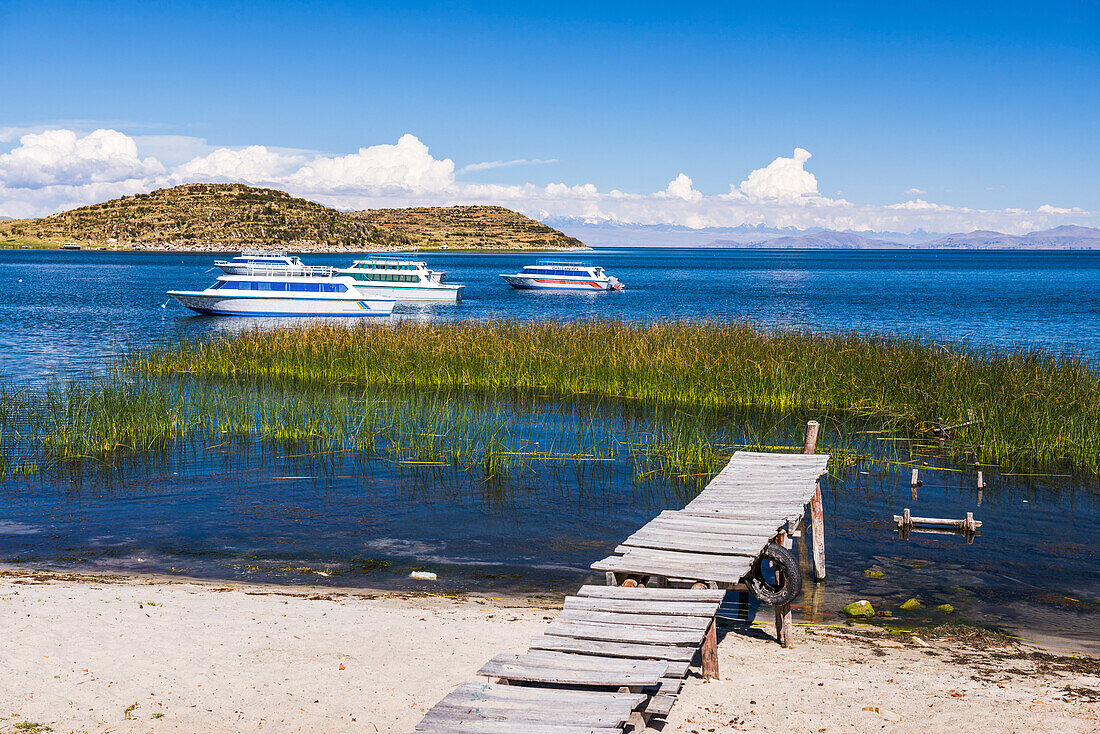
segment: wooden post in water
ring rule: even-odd
[[[825,555],[825,547],[822,494],[820,488],[820,482],[817,482],[813,496],[809,504],[811,523],[811,536],[809,544],[812,548],[813,580],[822,581],[826,578]],[[819,422],[810,420],[807,424],[804,448],[804,454],[814,454],[819,430]]]

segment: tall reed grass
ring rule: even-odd
[[[251,447],[269,447],[286,454],[323,458],[344,455],[408,466],[444,466],[490,479],[542,466],[614,465],[641,478],[659,476],[690,488],[705,483],[736,448],[798,441],[803,424],[797,419],[725,411],[646,407],[590,396],[575,401],[465,390],[351,387],[268,381],[258,384],[221,379],[124,373],[115,371],[29,391],[0,386],[0,478],[33,467],[61,467],[78,472],[89,466],[109,467],[123,461],[155,459],[171,465],[189,453],[245,451]],[[831,426],[820,442],[836,454],[852,453],[844,445],[860,426]]]
[[[1100,470],[1100,372],[1081,356],[1026,349],[1003,351],[910,338],[768,330],[736,322],[666,322],[647,324],[611,321],[535,322],[500,321],[427,323],[404,321],[388,325],[359,327],[318,323],[302,327],[247,331],[223,338],[189,340],[127,354],[120,367],[133,374],[211,376],[261,382],[272,380],[314,385],[515,391],[557,397],[626,400],[650,406],[681,406],[688,410],[751,407],[780,413],[815,412],[871,417],[917,436],[932,436],[938,418],[947,426],[968,422],[968,409],[976,412],[978,422],[944,432],[945,451],[955,457],[1013,466],[1068,466],[1091,474]]]

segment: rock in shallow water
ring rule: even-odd
[[[860,600],[847,605],[842,609],[842,613],[849,618],[874,618],[876,613],[870,602],[866,600]]]

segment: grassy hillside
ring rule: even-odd
[[[362,250],[407,247],[409,243],[402,237],[347,214],[279,191],[236,184],[189,184],[121,198],[78,208],[43,218],[0,222],[0,241],[15,246],[35,241],[58,244],[72,240],[86,246],[190,249],[235,250],[245,247],[268,247],[327,250],[338,249]]]
[[[53,247],[72,240],[86,247],[231,251],[251,247],[325,251],[452,248],[457,249],[547,249],[584,247],[582,242],[513,211],[497,206],[475,206],[436,208],[386,209],[346,213],[275,190],[236,184],[187,184],[73,209],[43,218],[0,221],[0,247]]]
[[[415,247],[423,249],[435,249],[445,247],[453,249],[551,249],[584,248],[584,243],[523,215],[500,206],[455,206],[451,207],[426,207],[395,209],[376,209],[350,213],[357,219],[404,237]]]

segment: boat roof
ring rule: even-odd
[[[354,259],[353,263],[357,264],[361,263],[384,262],[398,262],[406,264],[426,264],[424,260],[419,259],[414,255],[369,255],[366,259]]]
[[[289,253],[284,250],[273,250],[252,249],[248,250],[242,250],[240,254],[236,257],[288,257]]]
[[[584,267],[592,267],[592,263],[588,261],[571,261],[547,259],[539,259],[536,263],[537,266],[561,266]]]

